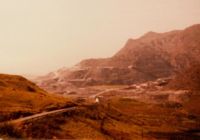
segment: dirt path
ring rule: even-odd
[[[40,113],[25,117],[14,120],[8,121],[6,123],[16,124],[17,123],[21,123],[25,121],[36,119],[46,116],[54,114],[61,113],[72,110],[76,109],[78,107],[69,107],[71,108],[66,108],[52,111],[44,112]],[[1,122],[4,123],[6,122]]]
[[[93,95],[89,96],[89,98],[96,98],[96,97],[101,95],[110,91],[117,90],[115,89],[107,89],[105,90],[104,90]]]

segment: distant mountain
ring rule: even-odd
[[[164,77],[172,76],[187,68],[189,68],[193,62],[200,62],[200,24],[197,24],[183,30],[179,30],[163,33],[148,32],[143,36],[137,39],[129,39],[123,48],[113,56],[109,58],[99,59],[90,59],[81,61],[80,63],[69,69],[62,69],[51,73],[45,76],[40,77],[36,79],[38,85],[50,91],[56,92],[61,91],[65,91],[66,87],[73,86],[97,85],[114,84],[130,84],[144,82]]]

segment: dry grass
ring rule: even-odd
[[[23,136],[22,137],[22,132],[21,132],[16,128],[14,128],[16,127],[12,125],[7,123],[3,123],[5,124],[1,124],[0,127],[0,136],[4,138],[5,137],[6,138],[10,137],[8,138],[22,138]]]
[[[26,116],[32,114],[46,110],[50,110],[52,108],[60,108],[64,106],[69,100],[65,98],[59,97],[52,94],[49,94],[43,90],[38,87],[33,83],[20,76],[8,75],[4,75],[0,74],[0,111],[1,115],[0,117],[0,121],[4,121],[8,119],[14,119],[22,116]]]
[[[199,94],[196,93],[181,105],[174,104],[176,103],[167,102],[156,104],[145,103],[137,101],[133,99],[123,98],[116,96],[110,97],[101,104],[95,104],[91,103],[80,105],[75,109],[61,114],[56,114],[52,116],[45,117],[35,120],[28,121],[23,124],[19,124],[18,126],[2,125],[0,127],[1,132],[0,136],[15,138],[46,138],[50,139],[54,138],[67,139],[112,139],[119,140],[123,139],[127,140],[136,139],[181,139],[196,139],[200,138],[197,134],[200,132],[200,119],[197,107],[199,99]],[[35,85],[31,85],[31,89],[23,87],[31,84],[24,79],[22,86],[16,85],[19,81],[12,86],[12,82],[6,81],[1,79],[0,107],[1,111],[5,116],[8,115],[9,119],[16,118],[21,116],[30,115],[30,113],[34,113],[45,110],[49,110],[61,107],[66,104],[67,100],[53,95],[49,95],[44,91],[40,89]],[[15,86],[15,90],[11,89]]]
[[[66,112],[65,113],[38,120],[27,122],[21,126],[20,130],[23,132],[23,136],[33,138],[57,138],[64,139],[62,138],[77,139],[112,139],[119,140],[123,139],[127,140],[144,139],[170,139],[177,138],[176,135],[181,138],[187,140],[188,138],[192,139],[199,138],[196,134],[190,131],[199,132],[200,126],[196,126],[199,120],[199,117],[190,115],[189,112],[183,111],[183,108],[176,108],[176,109],[166,106],[158,104],[156,105],[151,104],[147,104],[130,99],[113,98],[103,105],[99,104],[93,104],[81,106],[80,105],[77,109]]]

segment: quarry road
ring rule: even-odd
[[[96,98],[96,97],[101,95],[110,91],[117,90],[115,89],[108,89],[104,90],[88,97],[92,98]]]
[[[67,108],[61,109],[51,111],[45,112],[40,113],[25,117],[14,120],[8,121],[5,123],[18,124],[16,123],[21,123],[25,121],[32,120],[44,117],[49,115],[62,113],[65,112],[76,109],[78,107],[71,107]]]

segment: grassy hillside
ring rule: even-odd
[[[55,108],[59,108],[67,104],[68,103],[67,99],[63,98],[50,94],[36,86],[35,84],[20,76],[12,75],[0,74],[0,112],[1,116],[0,117],[0,121],[4,121],[8,119],[12,119],[17,118],[21,116],[24,116],[32,114],[46,110],[49,110]]]
[[[153,139],[185,139],[196,140],[200,138],[197,133],[199,132],[200,127],[198,126],[199,118],[186,110],[181,106],[174,107],[173,104],[164,103],[162,104],[150,104],[137,101],[133,99],[129,99],[119,98],[113,97],[106,101],[102,104],[92,104],[88,105],[80,106],[73,110],[64,113],[51,116],[37,120],[29,121],[25,122],[18,127],[12,126],[3,126],[8,130],[3,134],[11,137],[24,138],[41,138],[50,139],[54,138],[63,139],[88,139],[111,140],[138,140],[142,139],[146,140]]]

